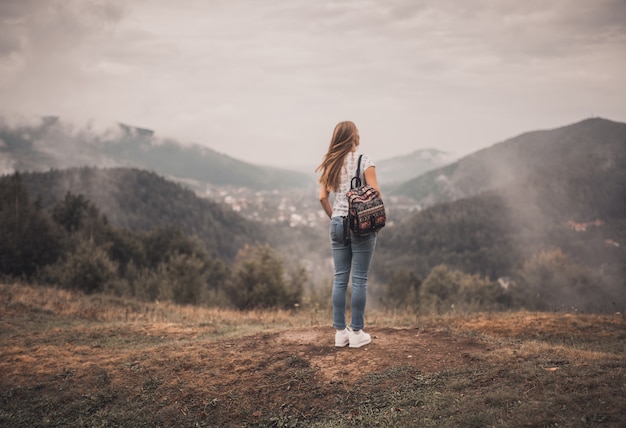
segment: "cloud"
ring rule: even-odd
[[[73,86],[80,84],[81,72],[98,57],[111,29],[123,16],[122,9],[108,2],[71,0],[67,1],[55,0],[28,0],[17,2],[0,2],[0,31],[3,35],[2,40],[6,41],[0,51],[0,86],[17,105],[21,103],[31,106],[34,98],[52,104],[57,101],[59,96]]]
[[[625,114],[623,76],[626,72],[626,3],[622,0],[499,1],[477,0],[462,1],[364,0],[329,1],[281,0],[147,1],[25,0],[18,2],[0,1],[0,98],[19,114],[59,115],[65,119],[119,121],[153,129],[159,134],[206,144],[235,157],[272,164],[276,152],[285,158],[317,157],[335,123],[348,118],[358,122],[364,142],[386,142],[371,148],[377,157],[398,155],[431,145],[450,151],[468,151],[533,128],[564,125],[594,113],[620,120]]]
[[[122,9],[114,4],[109,2],[70,0],[26,0],[18,2],[4,1],[0,3],[0,10],[2,31],[9,39],[20,40],[22,43],[14,43],[12,47],[17,48],[24,54],[41,54],[52,48],[60,51],[78,46],[87,39],[96,36],[121,20],[123,16]]]

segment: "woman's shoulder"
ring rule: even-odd
[[[363,170],[364,170],[372,166],[375,166],[375,163],[371,157],[366,153],[359,153],[359,156],[361,156],[361,166]]]

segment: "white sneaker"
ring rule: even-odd
[[[349,348],[358,348],[365,345],[369,344],[371,341],[371,335],[361,330],[355,332],[351,331],[348,332],[349,342]]]
[[[343,330],[336,330],[335,339],[335,346],[338,347],[344,347],[349,344],[349,340],[350,341],[348,332],[347,328]]]

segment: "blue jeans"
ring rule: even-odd
[[[350,327],[354,330],[362,330],[364,326],[364,313],[366,302],[366,294],[368,274],[377,238],[377,232],[364,237],[352,236],[349,244],[343,245],[343,217],[332,217],[330,225],[330,233],[332,252],[335,270],[332,292],[333,320],[333,325],[337,330],[346,328],[345,314],[346,310],[347,288],[351,270],[352,276],[351,314],[352,319]]]

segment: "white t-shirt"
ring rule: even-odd
[[[346,196],[346,194],[350,189],[352,179],[356,174],[357,165],[360,153],[356,152],[350,152],[346,157],[341,172],[340,185],[338,191],[336,192],[332,208],[332,217],[348,215],[348,202]],[[367,154],[363,154],[361,161],[360,178],[364,185],[364,171],[370,167],[375,166],[375,164]]]

